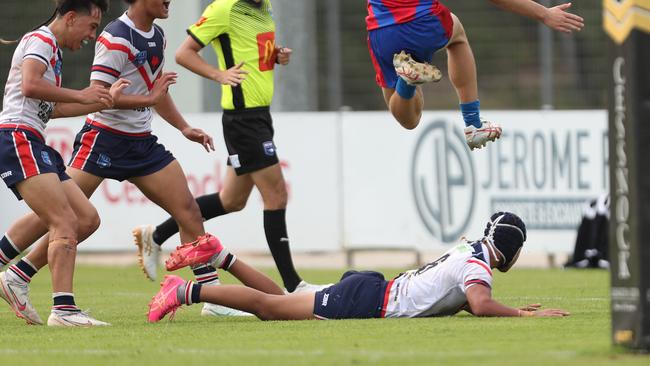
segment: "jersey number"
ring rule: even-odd
[[[446,254],[434,261],[425,265],[418,269],[415,273],[415,275],[418,275],[423,273],[435,267],[439,264],[444,262],[445,260],[449,258],[450,254]]]

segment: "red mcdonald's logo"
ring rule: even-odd
[[[274,69],[275,64],[277,55],[275,48],[275,32],[268,32],[266,33],[262,33],[257,35],[257,40],[259,52],[259,67],[260,71],[269,71]]]

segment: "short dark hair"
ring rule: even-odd
[[[63,15],[70,11],[81,12],[89,14],[92,12],[93,7],[96,7],[100,9],[102,13],[107,12],[109,7],[109,0],[56,0],[57,12],[59,15]]]
[[[109,0],[55,0],[56,8],[51,16],[45,21],[31,30],[35,30],[50,23],[56,16],[62,16],[71,11],[88,14],[91,14],[94,7],[99,8],[102,13],[106,13],[109,8]],[[0,44],[13,44],[18,43],[18,40],[8,41],[0,38]]]

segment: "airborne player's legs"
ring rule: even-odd
[[[419,85],[433,81],[439,81],[442,75],[436,67],[428,64],[437,50],[447,47],[450,79],[459,97],[462,116],[466,126],[465,133],[468,145],[471,149],[483,147],[487,142],[500,138],[501,128],[489,122],[482,122],[480,116],[480,104],[478,98],[475,61],[461,23],[447,8],[436,2],[432,12],[407,21],[382,12],[383,7],[389,7],[385,3],[380,7],[374,5],[379,0],[370,2],[369,8],[371,12],[368,19],[368,44],[376,75],[377,83],[381,87],[386,104],[397,121],[406,129],[413,129],[419,124],[424,103],[423,94]],[[407,5],[401,5],[395,9],[403,12],[416,11]]]

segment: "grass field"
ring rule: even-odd
[[[146,305],[159,286],[146,280],[136,267],[98,267],[80,266],[76,273],[76,295],[78,304],[98,318],[113,323],[112,327],[100,329],[61,329],[27,326],[13,315],[4,303],[0,304],[0,363],[4,365],[180,365],[203,364],[226,365],[434,365],[557,365],[649,365],[650,357],[624,354],[610,346],[610,322],[608,292],[608,274],[603,271],[575,271],[515,269],[509,274],[496,273],[494,295],[505,303],[513,306],[537,302],[571,311],[571,317],[559,319],[489,319],[462,315],[446,318],[418,319],[264,322],[249,318],[207,318],[199,316],[200,306],[181,309],[174,322],[145,323]],[[43,272],[35,278],[32,288],[33,302],[43,318],[47,317],[50,304],[49,273]],[[336,281],[341,272],[304,270],[303,275],[313,283]],[[394,275],[398,271],[390,270],[386,275]],[[182,272],[183,277],[189,277],[189,272]]]

